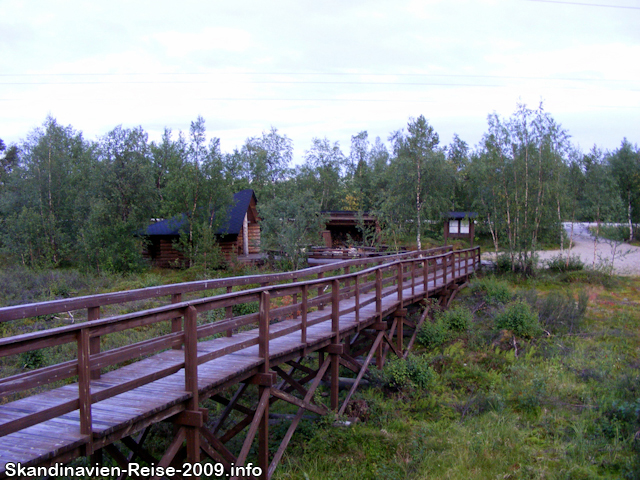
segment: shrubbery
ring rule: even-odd
[[[384,368],[380,379],[383,384],[389,388],[398,389],[409,387],[414,387],[422,389],[426,389],[434,383],[436,377],[436,373],[430,365],[425,357],[410,354],[407,359],[397,358],[387,362]]]
[[[547,261],[547,266],[549,270],[557,272],[562,272],[579,271],[584,269],[584,264],[578,255],[564,257],[561,255],[553,257]]]
[[[426,347],[432,348],[443,344],[454,337],[455,333],[463,332],[469,329],[473,319],[473,313],[463,306],[459,306],[446,311],[437,313],[434,322],[425,322],[418,333],[417,338],[420,343]]]
[[[495,327],[499,330],[509,330],[519,337],[528,338],[534,337],[542,333],[537,312],[533,311],[528,303],[519,300],[507,306],[502,312],[495,316],[494,321]]]
[[[426,347],[431,348],[441,345],[450,338],[449,331],[441,320],[434,322],[425,322],[418,333],[417,338],[418,342]]]
[[[473,319],[472,313],[466,307],[458,306],[442,313],[441,317],[444,325],[448,330],[463,331],[467,331]]]

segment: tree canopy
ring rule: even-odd
[[[495,250],[507,251],[514,265],[527,269],[534,251],[544,242],[564,242],[561,222],[576,220],[627,222],[632,238],[640,215],[640,150],[624,137],[618,150],[604,152],[595,147],[584,154],[571,144],[568,131],[540,106],[534,109],[520,104],[509,118],[490,113],[481,142],[473,148],[456,134],[448,145],[442,143],[435,127],[422,115],[408,120],[407,126],[389,134],[388,143],[363,131],[353,134],[347,153],[340,144],[325,137],[313,138],[299,165],[293,165],[293,141],[273,126],[226,153],[222,151],[219,138],[208,136],[203,116],[191,122],[189,131],[175,133],[166,127],[159,141],[150,141],[143,127],[127,128],[119,126],[95,140],[86,140],[80,131],[60,124],[51,116],[14,146],[0,140],[0,247],[7,261],[35,267],[73,265],[100,270],[126,271],[145,268],[141,255],[143,239],[137,234],[153,219],[184,215],[188,218],[188,229],[178,246],[193,265],[218,254],[214,233],[224,220],[224,213],[236,191],[252,187],[258,198],[265,246],[280,249],[295,267],[300,265],[300,252],[309,245],[320,242],[323,211],[351,210],[376,214],[382,227],[381,240],[391,244],[408,243],[420,248],[426,235],[438,239],[443,213],[450,210],[473,210],[479,212],[477,232],[491,236]]]

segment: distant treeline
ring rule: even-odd
[[[140,231],[153,219],[185,214],[190,221],[179,246],[193,264],[217,251],[213,233],[225,219],[211,212],[225,211],[235,191],[252,187],[258,197],[264,247],[284,250],[296,262],[300,246],[317,243],[321,223],[320,210],[355,210],[376,213],[382,225],[382,242],[393,244],[413,237],[420,248],[423,237],[446,210],[478,211],[478,232],[490,235],[496,248],[508,251],[515,262],[526,265],[533,250],[543,242],[560,240],[563,220],[628,222],[631,232],[640,215],[640,150],[625,139],[617,150],[580,152],[570,143],[568,132],[543,109],[520,105],[509,118],[489,114],[487,131],[474,149],[456,135],[446,146],[424,116],[410,119],[406,127],[390,134],[386,143],[379,138],[371,141],[366,131],[352,136],[348,154],[328,138],[314,138],[301,165],[292,166],[293,146],[291,139],[272,128],[230,152],[221,152],[219,138],[207,139],[204,118],[197,117],[186,134],[166,128],[160,142],[151,142],[142,127],[128,129],[118,126],[97,140],[84,139],[82,133],[49,117],[17,145],[5,145],[0,139],[0,245],[6,264],[17,263],[35,267],[76,266],[98,270],[127,271],[143,268]]]

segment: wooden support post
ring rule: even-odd
[[[305,409],[300,406],[297,413],[275,454],[271,464],[268,469],[268,475],[264,478],[271,478],[292,436],[305,410]],[[329,362],[324,362],[319,366],[319,370],[307,392],[303,400],[304,403],[310,403],[316,390],[326,371],[329,365]]]
[[[350,266],[348,265],[344,267],[343,271],[344,275],[349,275],[350,273]],[[350,286],[350,279],[348,278],[346,278],[344,282],[345,288],[348,290]]]
[[[269,399],[271,388],[260,386],[259,389],[259,398],[264,398],[268,399],[265,403],[264,410],[259,426],[259,434],[258,463],[262,470],[262,475],[259,477],[264,480],[268,480],[269,458]]]
[[[230,307],[226,307],[226,313],[225,317],[230,320],[233,316],[233,306],[228,306]],[[226,332],[226,337],[231,337],[233,333],[232,329],[228,329]],[[226,292],[228,293],[232,293],[232,286],[227,286]]]
[[[182,331],[182,317],[180,316],[171,319],[171,332],[176,333]],[[174,304],[182,302],[182,293],[176,294],[171,294],[171,303]],[[177,350],[181,350],[183,346],[179,345],[175,345],[171,349]]]
[[[319,297],[322,295],[324,288],[325,287],[320,286],[317,290],[317,296]],[[318,279],[322,279],[324,277],[324,273],[323,272],[319,272],[317,277]],[[318,306],[318,310],[324,310],[324,304],[322,303],[321,302]]]
[[[403,352],[403,332],[404,318],[406,315],[406,309],[399,309],[396,313],[397,322],[396,339],[397,347],[398,351]]]
[[[88,328],[83,328],[78,333],[77,341],[78,347],[78,378],[79,400],[80,432],[83,435],[89,436],[88,442],[85,446],[85,450],[84,455],[87,456],[93,453],[92,423],[91,402],[90,377],[90,337]]]
[[[340,342],[339,317],[340,288],[338,279],[334,279],[332,283],[332,331],[333,335],[332,344],[337,346]],[[331,353],[331,410],[337,410],[339,406],[339,355],[336,353]]]
[[[259,393],[260,403],[256,411],[256,415],[262,415],[259,421],[259,442],[258,455],[259,465],[262,469],[262,478],[266,480],[269,467],[269,451],[268,447],[269,431],[269,406],[270,386],[259,386]],[[266,291],[261,292],[259,318],[259,355],[264,361],[260,369],[261,373],[267,374],[270,368],[269,359],[269,331],[270,293]],[[264,408],[263,412],[259,413],[260,407]],[[306,295],[303,299],[303,305],[306,301]]]
[[[90,354],[93,355],[99,354],[101,350],[101,341],[100,336],[90,337]],[[99,306],[95,307],[89,307],[87,313],[87,321],[98,320],[100,317],[100,307]],[[95,380],[100,378],[101,374],[100,369],[95,369],[90,372],[90,378]]]
[[[195,307],[189,306],[185,313],[184,332],[185,340],[184,344],[185,372],[185,390],[191,393],[191,397],[187,403],[187,411],[192,412],[199,412],[198,371],[197,344],[197,311]],[[187,461],[194,464],[200,462],[200,437],[198,427],[191,426],[186,428],[187,452]]]

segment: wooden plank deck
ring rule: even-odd
[[[159,421],[183,410],[191,395],[185,388],[184,352],[180,350],[166,350],[153,356],[109,372],[90,382],[92,395],[161,370],[175,368],[174,373],[120,394],[91,404],[91,423],[94,446],[100,447],[135,431],[134,427],[147,420]],[[75,409],[57,417],[0,437],[0,477],[4,473],[6,462],[19,462],[23,465],[39,465],[55,459],[65,458],[64,454],[75,454],[81,446],[89,443],[89,436],[80,434],[80,411]],[[298,330],[269,340],[269,363],[273,367],[295,356],[318,350],[329,344],[334,336],[331,317],[313,325],[313,321],[328,315],[328,310],[311,310],[307,316],[306,344],[301,342],[300,317],[278,321],[270,324],[270,334],[294,328]],[[227,354],[198,365],[198,387],[201,399],[224,389],[230,383],[238,383],[258,372],[264,360],[259,353],[259,346],[255,344],[241,350]],[[78,400],[78,384],[70,384],[0,406],[0,427],[23,416]],[[360,294],[359,323],[354,311],[340,315],[339,332],[343,335],[349,335],[373,324],[381,314],[377,310],[374,290]],[[422,276],[415,276],[413,287],[405,281],[402,292],[403,304],[410,305],[473,273],[473,264],[465,266],[458,265],[457,274],[444,283],[442,277],[429,281],[426,293]],[[259,334],[257,328],[228,336],[199,342],[197,346],[198,358],[236,346],[244,342],[258,339]],[[397,288],[393,285],[382,288],[382,318],[399,308]],[[355,310],[355,296],[339,301],[339,311]]]

